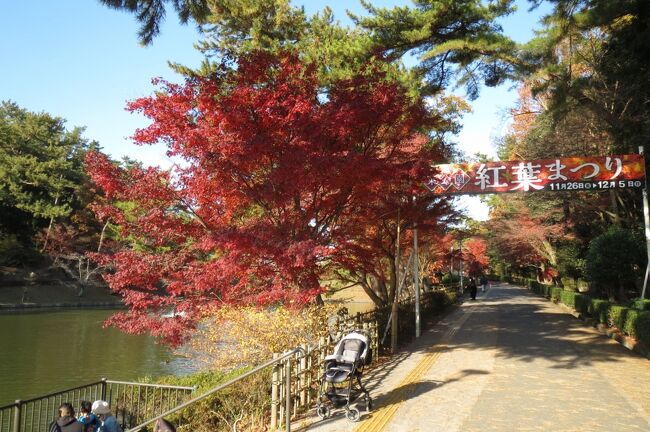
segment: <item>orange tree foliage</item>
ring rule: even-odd
[[[547,207],[533,211],[525,196],[517,197],[511,195],[492,211],[491,220],[487,223],[490,233],[490,244],[501,258],[515,267],[524,268],[534,268],[538,276],[542,279],[549,279],[557,276],[556,270],[558,265],[557,246],[558,241],[573,237],[568,230],[569,226],[561,221],[563,209],[554,207],[552,203]]]
[[[136,100],[128,107],[150,118],[151,125],[136,132],[134,138],[138,144],[166,143],[169,155],[180,162],[171,169],[115,166],[107,157],[97,152],[87,156],[87,167],[94,181],[102,188],[109,203],[95,206],[98,217],[114,221],[122,239],[133,246],[94,258],[114,268],[106,279],[112,289],[123,297],[130,309],[113,317],[112,323],[129,332],[149,331],[171,343],[180,343],[188,328],[193,328],[201,317],[222,305],[306,304],[322,291],[320,279],[330,266],[377,271],[378,247],[391,248],[390,241],[374,230],[384,214],[393,212],[404,196],[412,196],[415,186],[430,175],[431,162],[436,155],[420,131],[443,122],[419,100],[412,100],[401,86],[388,80],[378,67],[369,66],[362,75],[334,83],[324,91],[318,84],[314,66],[303,64],[290,53],[279,56],[257,53],[240,60],[238,68],[206,78],[191,78],[183,86],[163,82],[157,95]],[[421,202],[403,210],[411,220],[417,212],[437,216],[431,202]],[[173,308],[177,313],[173,319],[162,319],[159,312]]]
[[[467,274],[471,276],[478,276],[485,273],[489,266],[489,258],[487,254],[487,242],[483,239],[479,237],[473,237],[464,242],[462,254],[463,254],[463,259],[466,264]]]

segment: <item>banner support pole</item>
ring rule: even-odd
[[[645,295],[648,283],[648,279],[650,274],[650,211],[648,201],[648,193],[647,178],[648,177],[644,176],[644,187],[642,191],[643,200],[644,216],[645,233],[647,254],[648,262],[646,268],[645,276],[641,296],[641,300],[645,299]],[[645,170],[645,162],[644,147],[639,145],[639,154],[644,155],[644,172]]]

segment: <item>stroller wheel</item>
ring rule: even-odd
[[[366,411],[369,412],[371,411],[373,407],[372,400],[370,397],[368,397],[366,403]]]
[[[355,422],[359,421],[360,417],[360,413],[358,409],[354,408],[350,408],[346,413],[346,417],[349,421]]]
[[[317,415],[322,419],[327,419],[330,415],[330,409],[327,405],[319,404],[316,411],[317,411]]]

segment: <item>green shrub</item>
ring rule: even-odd
[[[628,319],[631,330],[635,338],[641,341],[648,347],[650,347],[650,311],[638,311],[638,315],[635,315],[633,319]],[[626,326],[629,324],[626,322]]]
[[[609,311],[611,304],[609,301],[600,299],[590,299],[588,307],[588,314],[602,324],[606,324],[608,321]]]
[[[560,293],[560,302],[565,305],[572,308],[572,309],[576,309],[576,297],[578,294],[572,291],[561,290]]]
[[[551,287],[550,290],[550,297],[552,301],[558,303],[561,299],[561,295],[563,291],[561,288],[557,287]]]
[[[442,276],[441,280],[443,284],[449,284],[458,282],[461,278],[456,274],[452,274],[446,273]]]
[[[15,235],[0,235],[0,266],[10,266],[33,265],[38,263],[41,258],[40,253],[36,250],[19,241]]]
[[[625,322],[627,314],[630,309],[624,306],[612,305],[609,309],[608,323],[611,325],[616,326],[619,330],[624,331]]]
[[[634,299],[629,302],[628,307],[638,310],[642,310],[640,311],[646,310],[646,311],[650,310],[650,299]]]
[[[616,291],[615,286],[633,284],[639,273],[639,269],[645,268],[646,252],[644,240],[638,231],[627,230],[613,225],[607,232],[593,239],[590,243],[586,258],[586,273],[591,281],[596,283],[601,287],[605,288],[608,296],[612,297]]]
[[[585,316],[589,314],[589,307],[591,303],[591,299],[589,296],[577,293],[576,292],[575,299],[575,304],[574,309],[582,315]]]
[[[628,309],[625,318],[624,327],[620,329],[626,334],[632,337],[637,338],[636,327],[635,325],[640,316],[642,312],[638,310],[634,309]]]
[[[244,430],[262,430],[267,421],[270,408],[270,398],[271,368],[267,368],[192,405],[172,415],[168,419],[175,425],[182,425],[183,430],[190,430],[196,432],[204,432],[231,431],[233,422],[238,418],[242,419],[237,423]],[[203,372],[181,377],[166,376],[155,380],[158,384],[192,386],[196,387],[193,397],[199,395],[246,372],[252,368],[248,367],[227,373],[213,372]],[[131,401],[124,400],[126,404],[148,407],[143,401],[137,405],[137,400]],[[124,398],[141,398],[141,395],[128,395]]]

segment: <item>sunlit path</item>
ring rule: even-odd
[[[366,376],[375,401],[375,409],[358,423],[350,423],[341,416],[313,423],[308,430],[325,431],[533,431],[643,431],[650,429],[650,363],[584,325],[547,300],[536,297],[524,289],[508,285],[497,285],[475,302],[468,302],[429,331],[388,365]]]

